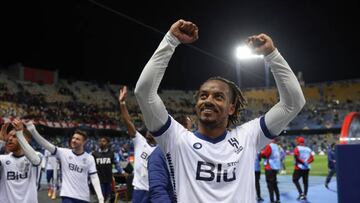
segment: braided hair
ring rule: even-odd
[[[231,103],[235,106],[235,110],[234,114],[230,115],[229,116],[228,118],[230,122],[227,125],[228,128],[230,125],[231,124],[236,125],[239,121],[240,116],[240,112],[245,109],[245,107],[247,104],[247,102],[243,94],[238,86],[233,82],[224,78],[219,76],[215,76],[210,78],[203,83],[205,83],[209,81],[216,80],[221,81],[227,84],[230,90],[231,96]],[[198,99],[199,93],[198,91],[195,95],[195,98]]]

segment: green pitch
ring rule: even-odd
[[[311,165],[310,175],[317,176],[326,176],[328,172],[327,161],[327,156],[325,155],[315,155],[314,157],[314,161]],[[286,175],[290,175],[293,173],[294,167],[294,156],[290,155],[288,155],[285,160],[286,172],[285,176]],[[262,168],[262,174],[264,172],[263,169],[263,165]],[[278,175],[284,175],[282,174],[278,173],[280,174]]]

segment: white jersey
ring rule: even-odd
[[[134,139],[133,137],[134,149],[134,176],[133,183],[134,189],[139,190],[144,190],[148,191],[149,189],[148,174],[147,166],[148,158],[155,148],[149,145],[144,137],[138,132],[136,132],[135,137]]]
[[[35,166],[27,159],[25,155],[18,157],[15,156],[11,153],[6,155],[0,155],[0,203],[14,203],[27,202],[36,203],[38,202],[37,191],[37,180],[39,173],[40,166]]]
[[[46,164],[45,169],[48,170],[53,170],[58,168],[57,159],[55,155],[52,155],[50,151],[46,150],[45,149],[44,156],[46,160]]]
[[[96,168],[95,161],[93,156],[85,152],[79,155],[75,154],[71,149],[57,147],[55,153],[56,157],[60,160],[62,176],[62,185],[61,189],[60,196],[64,197],[63,196],[77,199],[90,202],[90,195],[88,183],[88,179],[89,175],[97,173]]]
[[[257,152],[261,146],[265,146],[271,140],[264,136],[272,137],[271,136],[265,124],[264,117],[258,118],[248,122],[230,131],[228,131],[216,139],[211,139],[204,136],[197,132],[190,132],[172,118],[170,116],[168,122],[157,132],[153,133],[157,142],[163,151],[168,164],[174,190],[177,201],[186,203],[191,202],[227,202],[231,203],[238,202],[255,203],[256,198],[255,187],[254,164]]]

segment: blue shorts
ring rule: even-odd
[[[50,183],[50,182],[53,178],[53,176],[54,170],[46,170],[46,174],[47,182]]]

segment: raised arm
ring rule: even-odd
[[[123,86],[120,90],[119,94],[119,98],[118,98],[120,106],[120,112],[122,120],[124,121],[127,127],[130,137],[135,137],[136,131],[135,125],[134,125],[128,112],[128,110],[126,106],[127,86]]]
[[[305,99],[303,94],[299,83],[295,75],[285,60],[274,46],[272,39],[268,36],[264,34],[259,35],[250,37],[248,40],[249,45],[254,47],[254,51],[258,54],[263,54],[265,57],[265,62],[268,63],[274,76],[280,97],[280,101],[268,111],[265,115],[265,123],[267,127],[272,135],[278,135],[288,124],[300,111],[305,104]]]
[[[0,135],[0,142],[1,142],[5,143],[9,135],[8,136],[7,130],[10,123],[4,123],[1,128]]]
[[[169,62],[177,46],[181,43],[192,43],[198,39],[198,29],[196,25],[189,21],[179,20],[171,26],[170,30],[165,36],[151,58],[146,65],[141,74],[136,85],[135,92],[136,97],[144,118],[146,127],[152,132],[156,131],[166,124],[168,117],[168,113],[161,99],[157,93],[159,86]]]
[[[23,125],[22,121],[18,119],[15,119],[12,123],[13,126],[16,131],[16,135],[18,142],[22,149],[25,155],[33,165],[37,166],[40,165],[41,161],[41,159],[38,155],[36,151],[32,148],[24,136],[23,133],[24,128]]]
[[[90,175],[90,179],[93,186],[96,194],[98,198],[98,202],[100,203],[104,203],[104,198],[102,192],[99,178],[97,173],[95,173]]]
[[[49,142],[39,134],[35,127],[35,126],[32,122],[28,122],[24,124],[26,125],[26,127],[32,135],[36,142],[42,146],[53,154],[56,150],[56,146],[55,146]]]

